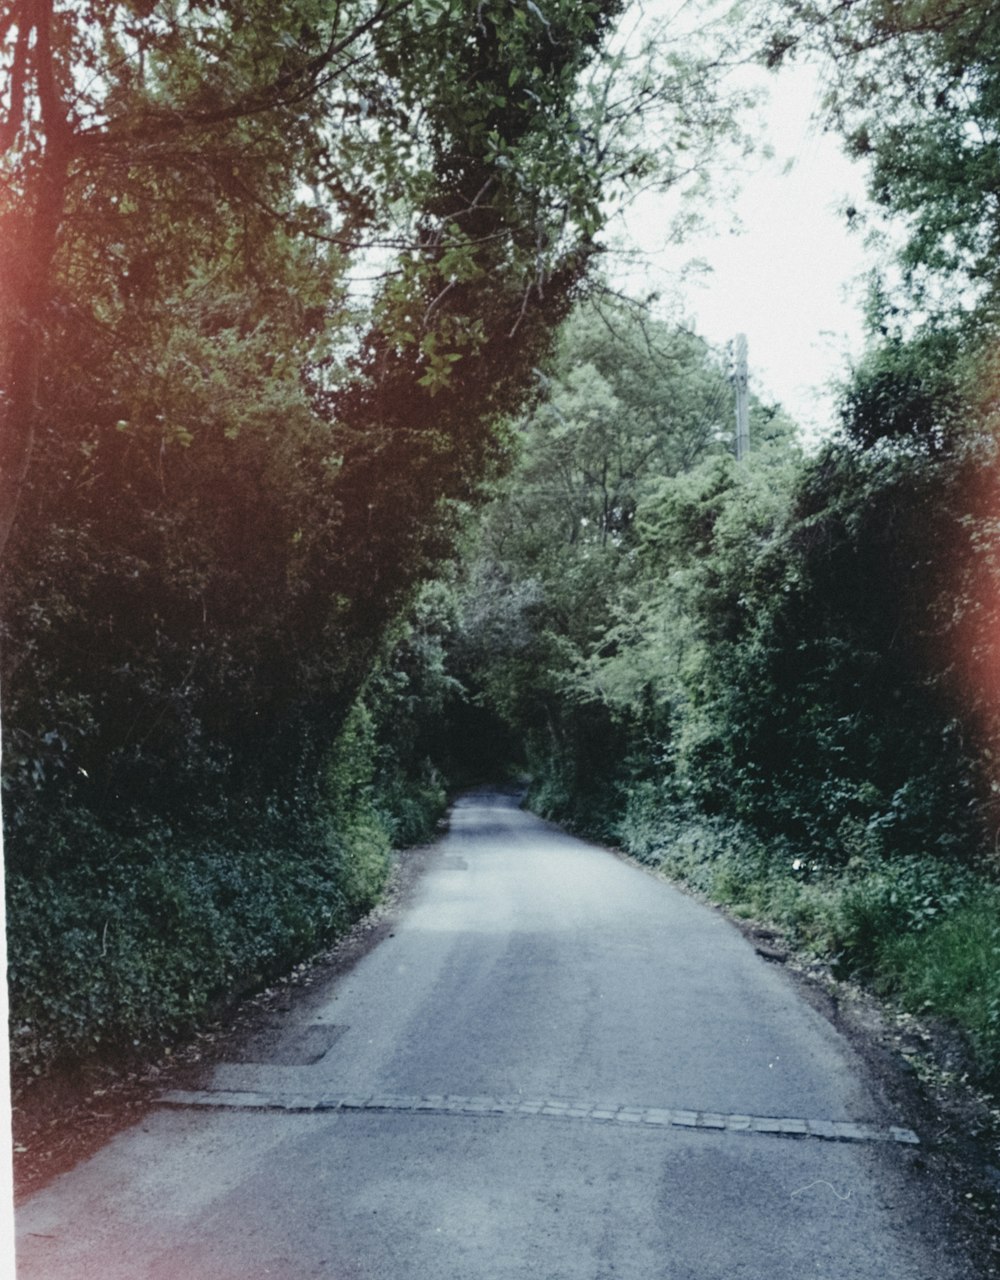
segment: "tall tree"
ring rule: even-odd
[[[110,4],[58,8],[53,0],[15,0],[0,7],[0,32],[8,70],[0,151],[5,157],[5,192],[0,218],[5,250],[0,266],[0,292],[5,320],[0,339],[3,456],[0,471],[0,550],[11,529],[40,411],[40,372],[44,356],[53,354],[54,296],[67,277],[81,272],[80,258],[105,255],[124,299],[148,297],[157,285],[178,277],[185,231],[206,217],[217,234],[222,210],[240,209],[248,237],[264,217],[350,236],[347,216],[333,217],[293,195],[299,185],[321,178],[329,83],[362,56],[369,32],[393,12],[393,6],[290,4],[279,15],[272,4]],[[156,237],[149,215],[154,208],[161,214]],[[171,245],[164,216],[177,220]]]
[[[21,789],[81,787],[97,808],[184,784],[209,795],[224,776],[249,795],[279,762],[294,771],[303,742],[329,740],[367,674],[387,622],[451,542],[457,511],[505,459],[495,423],[530,396],[552,326],[564,315],[598,254],[609,183],[681,182],[730,124],[725,102],[708,91],[714,55],[678,56],[653,78],[655,50],[615,51],[617,2],[517,4],[445,0],[307,0],[62,6],[25,0],[0,7],[7,70],[2,339],[5,519],[22,510],[8,537],[2,620],[8,765]],[[645,112],[661,110],[685,145],[672,152],[636,135]]]
[[[621,726],[639,707],[649,680],[647,656],[656,650],[662,666],[661,624],[646,606],[661,594],[659,584],[642,574],[636,518],[665,485],[709,457],[726,456],[732,446],[732,392],[722,360],[699,337],[631,306],[602,299],[582,304],[562,327],[556,352],[544,369],[540,402],[511,435],[517,462],[499,497],[486,509],[464,569],[460,624],[452,637],[452,662],[474,695],[528,741],[541,777],[557,759],[559,769],[585,775],[619,738]],[[782,413],[754,403],[754,418],[763,452],[768,436],[788,437],[792,426]]]
[[[249,4],[132,2],[60,7],[52,0],[9,0],[0,7],[0,39],[8,73],[0,141],[5,159],[2,362],[4,459],[0,541],[8,534],[39,416],[39,361],[54,348],[55,292],[80,271],[80,258],[104,261],[125,300],[151,297],[183,278],[187,241],[214,236],[214,251],[240,252],[251,270],[262,232],[275,229],[315,239],[343,269],[351,253],[379,244],[397,253],[393,286],[383,290],[379,324],[386,327],[383,362],[397,345],[430,390],[443,385],[453,364],[482,345],[478,313],[461,318],[460,298],[483,297],[482,279],[499,268],[513,282],[518,312],[493,315],[501,333],[512,336],[542,298],[579,273],[603,217],[599,196],[609,181],[648,180],[656,171],[675,181],[689,167],[678,151],[664,161],[635,137],[636,121],[660,105],[699,156],[726,112],[705,88],[705,56],[668,63],[658,84],[645,64],[632,74],[621,55],[602,55],[621,2],[474,5],[464,0],[251,0]]]
[[[773,66],[795,55],[822,56],[827,86],[828,122],[844,135],[849,153],[869,161],[869,190],[873,201],[903,228],[902,244],[896,238],[890,256],[898,267],[903,294],[893,302],[891,287],[876,298],[878,323],[889,325],[902,307],[919,316],[958,317],[974,314],[990,323],[996,319],[1000,236],[1000,10],[994,0],[963,3],[922,0],[901,5],[890,0],[866,0],[849,4],[795,1],[770,8],[765,18],[764,56]]]

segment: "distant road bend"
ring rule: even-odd
[[[17,1213],[20,1280],[307,1280],[852,1280],[969,1280],[913,1185],[914,1136],[883,1108],[846,1043],[723,918],[606,851],[567,836],[519,809],[516,796],[488,789],[461,797],[416,894],[389,937],[334,983],[301,1023],[244,1060],[215,1066],[196,1091],[166,1095],[161,1108],[29,1201]]]

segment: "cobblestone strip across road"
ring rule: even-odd
[[[455,1115],[529,1115],[621,1125],[743,1132],[795,1137],[806,1137],[845,1142],[892,1142],[917,1146],[919,1139],[912,1130],[896,1126],[881,1128],[852,1122],[728,1114],[699,1111],[607,1104],[562,1099],[471,1097],[440,1095],[413,1097],[373,1094],[319,1096],[313,1095],[211,1090],[203,1091],[166,1091],[157,1100],[167,1106],[274,1110],[290,1112],[404,1112]]]

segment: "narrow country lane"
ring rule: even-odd
[[[914,1137],[883,1109],[846,1044],[721,917],[608,853],[555,831],[518,808],[515,797],[484,791],[460,799],[415,900],[389,937],[332,987],[307,1024],[251,1061],[217,1065],[198,1091],[166,1095],[161,1108],[17,1211],[20,1280],[362,1280],[969,1280],[913,1184]]]

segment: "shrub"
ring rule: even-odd
[[[80,868],[59,878],[12,875],[7,883],[12,1057],[15,1067],[44,1068],[50,1061],[85,1056],[99,1049],[120,1049],[167,1037],[192,1024],[216,1001],[259,986],[296,959],[315,951],[351,920],[352,907],[337,863],[301,831],[297,838],[237,850],[218,841],[157,856],[149,862]]]
[[[830,940],[841,972],[874,976],[881,968],[886,948],[900,937],[924,934],[943,917],[961,908],[976,889],[978,882],[972,873],[935,859],[910,857],[871,865],[861,863],[850,867],[838,903]]]
[[[1000,1083],[1000,890],[992,887],[961,903],[917,932],[884,940],[881,981],[911,1010],[945,1017],[966,1031],[980,1071],[995,1085]]]
[[[392,844],[431,830],[445,801],[440,780],[427,773],[412,784],[399,765],[380,775],[377,725],[363,701],[357,702],[328,756],[322,784],[280,797],[265,797],[238,821],[220,809],[209,822],[203,812],[186,829],[152,821],[139,832],[105,828],[92,814],[56,827],[65,847],[56,858],[8,869],[7,890],[12,1061],[15,1068],[42,1071],[49,1063],[161,1041],[194,1024],[215,1004],[257,988],[328,943],[377,900],[388,872]]]

